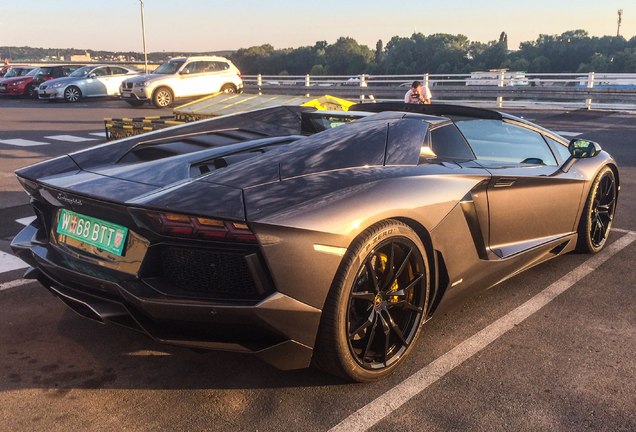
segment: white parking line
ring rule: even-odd
[[[0,274],[3,273],[28,267],[28,265],[18,258],[10,254],[0,251]]]
[[[414,397],[500,337],[532,315],[582,279],[594,271],[607,260],[636,240],[636,232],[629,232],[610,245],[600,253],[592,257],[557,281],[506,315],[502,317],[429,364],[402,382],[346,418],[330,430],[346,432],[359,431],[366,431]]]
[[[96,136],[102,138],[106,138],[106,132],[102,132],[104,131],[100,132],[97,132],[89,133],[89,135]]]
[[[0,143],[10,145],[23,147],[36,146],[48,145],[50,143],[31,140],[22,139],[18,138],[20,139],[14,139],[0,140]]]
[[[59,141],[70,142],[74,142],[72,143],[79,142],[93,141],[97,139],[96,138],[92,138],[82,137],[71,135],[55,135],[53,136],[46,136],[43,138],[47,139],[51,139]]]
[[[616,232],[623,233],[635,233],[634,231],[626,230],[627,229],[616,228],[612,228],[611,230]]]
[[[0,284],[0,291],[8,290],[9,289],[16,288],[20,286],[26,285],[30,283],[37,282],[36,280],[30,279],[19,279]]]

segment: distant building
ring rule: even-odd
[[[87,62],[91,61],[91,57],[90,53],[86,53],[83,55],[71,55],[70,57],[70,61],[73,62]]]

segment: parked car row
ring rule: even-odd
[[[137,70],[122,66],[108,65],[57,65],[36,67],[23,65],[13,65],[5,66],[0,73],[4,75],[0,80],[0,95],[35,98],[46,100],[62,100],[72,103],[84,98],[109,96],[120,97],[132,106],[139,106],[149,102],[160,108],[170,106],[176,99],[203,96],[219,92],[234,93],[242,91],[243,85],[240,72],[232,62],[222,57],[210,56],[174,58],[163,64],[149,74],[142,74]]]
[[[81,66],[77,65],[53,65],[51,66],[43,66],[33,68],[25,74],[6,78],[0,79],[0,94],[11,96],[24,96],[32,98],[37,98],[37,89],[39,85],[46,81],[67,76]],[[21,69],[18,73],[22,73]]]

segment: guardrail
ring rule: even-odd
[[[364,101],[369,99],[381,101],[401,100],[413,81],[418,80],[429,85],[435,101],[440,101],[480,103],[499,107],[525,105],[544,105],[557,104],[561,106],[592,108],[636,109],[636,74],[611,74],[591,72],[587,74],[565,73],[543,73],[529,74],[505,72],[456,74],[391,75],[323,76],[302,75],[294,76],[252,75],[243,76],[246,91],[251,93],[320,96],[328,94],[340,97]]]
[[[93,59],[89,61],[65,61],[61,60],[57,61],[24,61],[24,62],[16,60],[11,62],[11,64],[24,64],[34,66],[68,65],[111,65],[135,67],[140,70],[143,69],[145,63],[142,61],[102,61]],[[154,70],[162,63],[152,62],[148,62],[148,66],[149,70]]]

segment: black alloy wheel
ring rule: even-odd
[[[610,168],[606,166],[599,173],[593,183],[584,209],[581,218],[578,231],[579,238],[577,244],[577,250],[586,253],[597,253],[603,248],[609,235],[615,212],[617,195],[617,185],[614,173]]]
[[[28,98],[33,99],[37,99],[38,97],[37,89],[37,85],[31,84],[27,86],[27,88],[25,90],[25,96]]]
[[[373,370],[387,367],[399,359],[413,341],[423,314],[426,301],[425,291],[422,284],[425,280],[423,260],[414,243],[406,238],[397,237],[385,240],[368,255],[358,272],[349,300],[347,322],[349,349],[359,364],[366,369]]]
[[[366,230],[352,246],[341,264],[324,308],[313,362],[323,370],[350,380],[361,382],[375,381],[391,373],[409,353],[418,337],[427,312],[430,288],[430,274],[427,256],[420,238],[410,227],[399,221],[387,220]]]

